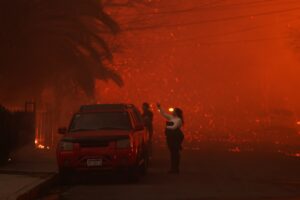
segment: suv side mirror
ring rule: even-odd
[[[58,129],[58,133],[63,135],[67,133],[67,128],[65,127],[60,128]]]

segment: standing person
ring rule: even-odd
[[[150,109],[150,107],[149,103],[145,103],[147,102],[143,103],[142,108],[143,112],[142,115],[144,123],[145,126],[149,134],[149,138],[151,142],[152,141],[153,131],[153,113]]]
[[[180,128],[184,125],[183,112],[180,108],[175,108],[171,115],[165,112],[159,103],[157,105],[159,111],[163,117],[167,119],[165,131],[167,143],[170,152],[171,164],[171,168],[169,172],[169,173],[173,173],[177,174],[179,173],[180,157],[180,152],[182,148],[181,145],[183,141],[184,137],[184,135]]]

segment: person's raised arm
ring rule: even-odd
[[[173,117],[173,116],[165,112],[164,110],[158,102],[157,105],[158,110],[162,116],[168,120],[172,119]]]

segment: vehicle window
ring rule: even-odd
[[[129,116],[127,112],[102,112],[100,113],[88,113],[76,114],[74,117],[70,127],[70,132],[84,131],[91,130],[115,130],[113,129],[120,130],[129,130],[132,128]]]

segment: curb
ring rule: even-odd
[[[36,176],[38,176],[44,178],[48,178],[50,176],[54,174],[54,172],[36,172],[28,171],[18,170],[14,170],[0,169],[0,174],[5,174],[20,175]]]
[[[29,186],[25,187],[21,190],[14,194],[15,195],[11,197],[8,199],[15,200],[32,200],[37,198],[40,194],[48,189],[57,182],[58,178],[58,175],[56,174],[52,174],[50,175],[49,175],[45,178],[41,180],[35,182]]]

